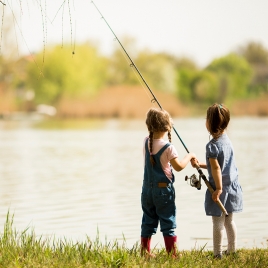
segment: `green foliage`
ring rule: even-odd
[[[246,59],[235,54],[230,54],[226,56],[215,60],[204,70],[199,70],[189,64],[178,68],[177,84],[178,86],[178,96],[182,101],[191,102],[204,103],[202,104],[217,102],[223,102],[237,98],[247,97],[249,85],[252,77],[252,70]]]
[[[164,53],[153,53],[147,50],[144,50],[138,54],[136,60],[136,64],[141,67],[139,68],[142,74],[143,73],[146,78],[147,83],[154,89],[163,91],[168,92],[173,92],[176,90],[175,77],[176,73],[174,63],[171,56]]]
[[[63,48],[58,46],[47,48],[43,56],[43,51],[36,55],[35,59],[36,60],[29,65],[27,83],[35,92],[35,99],[36,103],[56,104],[58,100],[63,97],[72,98],[86,98],[93,95],[105,84],[106,74],[106,60],[102,57],[99,56],[96,48],[88,44],[84,44],[76,47],[75,54],[72,55],[70,48]]]
[[[193,91],[191,87],[192,82],[197,72],[197,69],[194,63],[193,63],[189,60],[185,58],[177,60],[176,69],[177,70],[176,81],[177,86],[176,91],[178,98],[183,101],[189,103],[193,98]]]
[[[194,70],[198,70],[197,66],[196,66],[195,62],[188,58],[184,57],[180,58],[176,58],[172,57],[171,59],[175,64],[176,69],[179,70],[183,69]]]
[[[229,99],[237,98],[246,97],[248,92],[248,87],[250,83],[252,76],[252,70],[246,59],[236,54],[232,53],[228,55],[214,60],[213,59],[212,63],[205,69],[213,73],[217,76],[219,83],[219,95],[218,102],[223,102]]]
[[[0,57],[0,106],[7,110],[17,105],[17,109],[33,111],[36,105],[42,103],[56,106],[61,100],[84,100],[89,99],[100,91],[104,86],[123,85],[145,85],[119,44],[116,41],[117,47],[109,58],[100,55],[96,47],[89,43],[77,44],[74,55],[70,46],[62,47],[58,45],[47,47],[32,57],[23,57],[15,61]],[[136,51],[134,40],[126,37],[123,41],[124,47],[151,89],[174,93],[180,101],[190,104],[207,104],[215,102],[228,102],[242,98],[257,96],[268,91],[268,50],[258,43],[250,43],[239,49],[238,54],[232,53],[214,60],[204,69],[197,68],[196,64],[191,60],[186,58],[180,58],[164,53],[154,53],[148,50]],[[31,99],[33,90],[36,98]]]
[[[111,86],[123,84],[136,85],[139,83],[135,74],[132,69],[134,69],[131,65],[131,64],[127,57],[126,59],[122,53],[121,49],[116,49],[111,57],[109,64],[109,68],[108,79],[107,84]]]
[[[192,87],[193,89],[193,99],[198,102],[207,103],[212,103],[216,101],[218,96],[217,87],[218,89],[218,81],[216,77],[213,73],[204,70],[199,72],[198,72],[194,78]]]
[[[192,101],[193,97],[192,83],[195,77],[197,72],[194,70],[184,68],[178,70],[178,77],[177,81],[178,87],[177,92],[178,90],[178,98],[185,102],[188,102]]]
[[[267,92],[268,90],[268,51],[262,44],[253,42],[249,42],[245,47],[240,48],[239,53],[248,61],[252,68],[254,72],[254,74],[250,87],[250,93],[256,95],[257,95],[262,92]]]
[[[177,91],[179,99],[185,102],[192,102],[192,101],[200,103],[210,103],[215,102],[218,96],[218,90],[217,92],[218,85],[218,81],[215,75],[209,71],[203,70],[198,70],[194,65],[185,64],[180,66],[178,70],[177,83],[178,87]]]
[[[239,54],[241,54],[249,63],[253,65],[256,64],[263,64],[268,65],[268,51],[261,43],[251,42],[246,45],[240,48],[239,50]]]
[[[175,82],[175,69],[174,63],[175,63],[170,55],[162,53],[153,53],[148,50],[144,50],[138,53],[134,53],[134,55],[129,55],[130,57],[148,85],[152,88],[159,90],[165,91],[174,92],[176,87]],[[126,56],[121,47],[118,47],[114,52],[110,60],[109,69],[109,73],[108,84],[111,85],[125,84],[132,85],[137,85],[143,82],[135,68],[131,63],[130,59]],[[125,38],[124,41],[124,48],[128,51],[136,51],[133,47],[133,40]]]
[[[118,42],[116,42],[116,49],[115,47],[113,53],[109,59],[108,64],[108,71],[107,84],[111,86],[118,85],[126,84],[131,85],[137,85],[139,82],[132,67],[131,66],[131,62],[128,57],[122,49]],[[123,37],[122,43],[124,43],[124,47],[126,51],[132,51],[131,55],[129,55],[131,59],[135,62],[135,41],[131,38],[127,37]]]

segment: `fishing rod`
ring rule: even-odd
[[[134,67],[134,68],[140,77],[151,94],[153,98],[150,102],[156,102],[160,109],[163,109],[161,105],[152,91],[139,70],[127,52],[115,33],[107,21],[94,2],[95,1],[91,1],[91,2],[95,7],[101,16],[101,17],[105,22],[108,27],[128,58],[130,62],[130,67]],[[200,182],[191,184],[194,188],[195,186],[193,185],[197,185],[196,189],[200,190],[201,188],[201,180],[202,178],[212,195],[214,191],[214,190],[201,169],[198,165],[196,168],[199,174],[199,181]],[[179,134],[173,125],[172,127],[175,133],[184,147],[187,153],[189,153],[189,151]],[[220,200],[216,201],[217,204],[225,215],[228,216],[228,214],[226,210]],[[190,178],[191,183],[192,182],[192,178],[196,175],[192,175]],[[187,181],[188,177],[186,176],[185,180]]]

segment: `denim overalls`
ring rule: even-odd
[[[164,236],[175,236],[174,230],[176,227],[176,217],[175,194],[175,190],[173,186],[174,178],[173,174],[172,182],[168,179],[162,169],[160,161],[160,157],[166,148],[170,146],[170,143],[168,143],[159,150],[158,153],[153,156],[155,161],[154,167],[150,161],[150,154],[148,148],[148,138],[145,143],[145,158],[144,177],[141,198],[141,202],[143,213],[141,229],[141,237],[150,237],[156,233],[159,221],[160,221],[160,229]]]

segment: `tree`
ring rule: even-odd
[[[175,63],[170,55],[163,53],[154,53],[147,49],[144,50],[137,53],[135,47],[135,41],[131,38],[125,37],[122,42],[126,51],[130,51],[133,52],[129,56],[136,66],[149,86],[157,90],[167,91],[174,92],[176,87],[175,82]],[[135,69],[131,64],[131,62],[126,54],[121,47],[117,47],[112,55],[110,63],[109,72],[109,78],[108,83],[111,85],[125,84],[132,85],[136,85],[140,83],[143,83],[139,75]]]
[[[178,82],[177,80],[178,88],[178,96],[180,100],[190,103],[190,102],[205,103],[209,103],[217,101],[218,89],[217,91],[218,85],[218,81],[216,76],[211,72],[204,70],[198,70],[186,68],[181,68],[183,69],[178,70]]]
[[[125,53],[122,49],[117,42],[117,45],[112,54],[109,61],[108,75],[108,79],[107,83],[112,86],[115,85],[124,84],[135,85],[139,83],[139,81],[133,71],[134,68],[131,67],[131,62]],[[128,51],[132,51],[131,55],[129,55],[131,59],[132,59],[134,63],[136,58],[135,49],[135,40],[131,38],[127,37],[123,37],[122,43],[124,43],[124,48]]]
[[[144,75],[148,84],[154,89],[163,91],[168,92],[175,92],[176,88],[176,76],[175,63],[170,55],[165,53],[153,53],[148,50],[142,50],[138,55],[136,61],[137,65],[140,66],[140,70]]]
[[[89,98],[97,92],[106,83],[106,59],[100,56],[99,55],[97,49],[93,46],[87,43],[87,44],[78,45],[76,48],[76,54],[73,55],[70,53],[71,49],[62,48],[61,46],[48,47],[45,52],[45,60],[43,63],[43,52],[41,52],[35,56],[35,60],[29,65],[27,82],[32,87],[35,92],[35,102],[38,104],[43,103],[55,105],[62,97],[73,98]]]
[[[253,69],[254,73],[253,80],[252,78],[251,85],[251,92],[253,92],[256,94],[263,91],[267,91],[268,79],[268,51],[262,44],[253,42],[249,42],[246,46],[240,48],[238,51],[239,54],[246,58],[246,59],[249,63]]]
[[[218,87],[219,92],[217,100],[219,102],[223,102],[229,99],[235,98],[239,98],[247,96],[248,92],[248,87],[250,83],[252,75],[252,69],[246,59],[236,54],[232,53],[228,55],[214,60],[213,60],[206,69],[206,70],[211,72],[215,74],[219,81],[219,89]]]

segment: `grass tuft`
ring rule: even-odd
[[[140,246],[137,242],[132,248],[127,248],[125,242],[121,246],[117,241],[101,243],[98,237],[93,241],[87,236],[85,242],[73,242],[66,239],[58,240],[45,238],[41,237],[37,238],[33,230],[27,228],[22,232],[17,232],[13,225],[13,217],[8,212],[3,232],[0,236],[0,267],[15,268],[21,267],[38,268],[56,268],[107,267],[178,267],[193,267],[197,268],[210,267],[255,267],[268,267],[268,248],[243,249],[239,249],[236,253],[224,256],[222,260],[213,259],[213,252],[205,250],[205,244],[200,250],[182,251],[178,251],[178,258],[173,258],[168,256],[164,248],[160,249],[153,249],[153,253],[157,256],[153,258],[144,257],[140,255]]]

